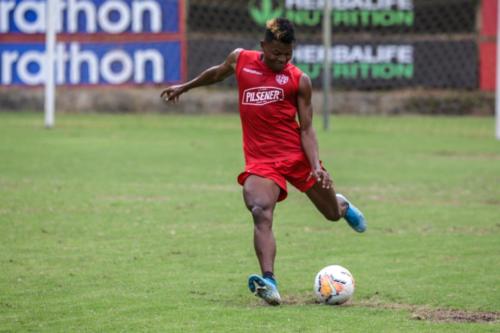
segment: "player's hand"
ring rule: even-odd
[[[167,87],[163,92],[162,90],[161,97],[165,102],[169,102],[178,103],[179,97],[184,91],[184,89],[183,85],[175,85]]]
[[[312,170],[308,179],[312,177],[314,177],[318,183],[321,183],[322,187],[326,189],[328,189],[332,187],[333,186],[333,182],[328,172],[320,167]]]

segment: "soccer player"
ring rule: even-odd
[[[223,80],[235,73],[239,89],[239,106],[243,135],[243,147],[245,159],[245,169],[238,177],[238,183],[242,185],[245,205],[252,214],[254,225],[254,248],[259,262],[262,275],[252,274],[248,280],[249,290],[272,305],[279,305],[281,301],[274,272],[276,245],[272,229],[273,221],[273,212],[277,202],[284,200],[287,195],[287,181],[307,195],[312,202],[327,220],[334,221],[344,218],[355,231],[363,233],[366,229],[365,217],[353,204],[340,194],[336,194],[331,177],[320,162],[316,135],[312,125],[313,112],[311,103],[312,87],[310,78],[290,62],[295,39],[293,26],[287,19],[277,18],[267,22],[264,39],[260,44],[262,51],[252,51],[238,48],[231,52],[222,64],[208,68],[195,78],[185,83],[168,87],[160,95],[166,102],[177,102],[180,95],[196,87],[209,85]]]

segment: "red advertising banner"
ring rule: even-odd
[[[479,49],[480,53],[479,57],[480,61],[479,74],[480,79],[479,81],[480,89],[484,91],[494,91],[496,84],[496,43],[495,38],[497,33],[498,7],[498,0],[483,0],[481,11],[481,23],[482,21],[480,36],[480,42]]]
[[[492,37],[496,36],[496,32],[497,28],[496,24],[497,18],[497,0],[483,0],[482,4],[481,17],[482,26],[481,27],[481,36],[492,36]]]

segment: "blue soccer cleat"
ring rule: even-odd
[[[277,284],[275,280],[268,278],[264,278],[255,274],[251,274],[248,279],[248,284],[249,290],[257,296],[261,298],[269,304],[272,305],[281,305],[281,298],[277,288]]]
[[[337,194],[336,196],[346,202],[348,206],[347,210],[344,217],[348,224],[356,231],[360,233],[366,231],[366,222],[364,216],[360,210],[356,207],[341,194]]]

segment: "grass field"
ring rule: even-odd
[[[245,288],[247,275],[259,272],[252,245],[252,222],[242,202],[241,189],[235,180],[243,165],[239,119],[234,115],[189,117],[152,115],[59,115],[56,130],[43,130],[42,114],[0,114],[0,332],[362,332],[500,332],[500,142],[495,141],[493,118],[333,117],[331,133],[318,130],[321,157],[334,178],[338,189],[362,208],[370,224],[366,234],[356,234],[343,222],[327,223],[302,194],[294,190],[276,210],[275,231],[278,244],[277,273],[284,302],[282,307],[265,306]],[[348,305],[334,307],[315,304],[312,289],[314,275],[324,266],[336,263],[347,267],[356,277],[357,289],[353,300]]]

